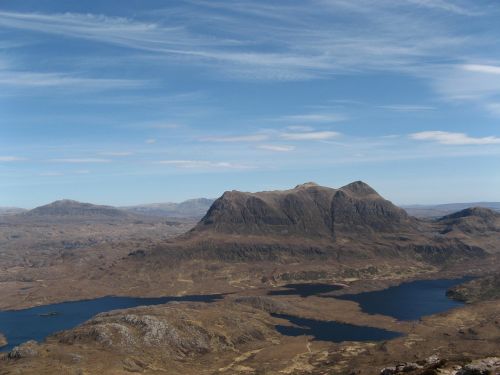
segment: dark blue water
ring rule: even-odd
[[[318,295],[338,290],[343,288],[337,285],[325,284],[318,283],[314,284],[303,284],[299,283],[297,284],[289,284],[282,286],[286,289],[275,290],[268,292],[268,295],[298,295],[302,297],[307,297],[313,295]]]
[[[99,313],[119,309],[135,307],[145,305],[157,305],[175,301],[182,302],[212,302],[222,298],[222,295],[194,295],[190,296],[151,298],[116,297],[106,297],[89,300],[48,305],[15,311],[0,311],[0,332],[4,334],[8,341],[8,345],[0,349],[5,352],[18,345],[29,340],[41,341],[56,332],[73,328]]]
[[[295,326],[276,325],[276,330],[283,335],[290,336],[299,336],[304,335],[313,336],[315,340],[335,342],[352,341],[380,341],[392,339],[401,336],[401,333],[371,327],[346,324],[333,321],[323,321],[301,318],[293,316],[280,314],[271,314],[275,317],[287,320]]]
[[[385,289],[384,290],[339,296],[335,298],[357,302],[363,311],[372,314],[378,314],[390,316],[400,320],[406,321],[419,319],[424,316],[443,312],[464,304],[450,299],[446,296],[447,289],[471,280],[470,276],[465,278],[455,279],[422,280],[409,282]]]

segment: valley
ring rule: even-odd
[[[64,200],[26,212],[0,216],[2,264],[0,278],[0,319],[34,313],[39,322],[53,322],[55,328],[39,336],[13,339],[0,362],[0,374],[50,374],[54,373],[83,374],[105,373],[114,374],[374,374],[403,362],[418,364],[404,373],[443,373],[454,366],[464,366],[476,360],[497,356],[500,339],[500,302],[497,298],[500,249],[500,214],[485,208],[466,209],[434,220],[419,220],[386,200],[365,183],[357,182],[335,189],[309,183],[284,191],[254,193],[230,192],[215,200],[204,217],[167,217]],[[107,303],[94,310],[84,307],[105,297],[124,301],[135,296],[134,302]],[[2,327],[0,320],[0,332],[8,339],[19,331],[14,322]],[[58,330],[58,321],[69,322],[79,309],[89,312]],[[221,295],[213,300],[202,301],[208,295]],[[378,309],[367,307],[371,298]],[[438,355],[436,364],[427,359]],[[423,308],[420,314],[411,304]]]

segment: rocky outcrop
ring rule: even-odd
[[[498,374],[500,370],[500,358],[496,357],[492,357],[475,360],[467,364],[459,364],[452,361],[444,360],[434,355],[425,360],[414,362],[403,362],[393,366],[384,368],[380,371],[380,375],[396,375],[400,374],[421,375],[441,374],[452,375],[489,375]]]
[[[457,375],[483,375],[498,374],[500,371],[500,357],[492,357],[488,358],[476,360],[471,363],[464,366],[457,371]]]
[[[39,351],[39,346],[37,342],[33,340],[32,340],[15,347],[7,354],[7,359],[14,360],[26,358],[32,358],[37,356]]]
[[[160,352],[163,357],[177,358],[192,357],[204,354],[234,349],[238,345],[248,342],[265,340],[272,327],[253,317],[255,310],[233,314],[229,311],[225,312],[209,306],[190,305],[191,307],[184,305],[183,308],[172,306],[143,307],[125,310],[119,310],[101,314],[73,330],[63,332],[55,336],[59,343],[72,345],[79,344],[98,344],[106,348],[125,353],[134,353],[142,351]]]

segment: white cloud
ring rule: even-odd
[[[338,122],[346,120],[346,116],[339,114],[330,114],[310,113],[312,114],[292,115],[284,116],[280,118],[280,120],[287,121],[310,122],[321,123]]]
[[[13,156],[0,156],[0,162],[13,162],[26,160],[27,159],[19,157]]]
[[[145,141],[145,143],[150,144],[154,144],[158,141],[156,139],[152,138],[148,139]]]
[[[426,131],[410,134],[410,138],[415,140],[424,141],[431,141],[446,145],[483,145],[500,144],[500,138],[495,136],[481,137],[471,137],[464,133],[460,133],[441,131]]]
[[[108,159],[96,158],[58,158],[49,160],[50,162],[63,163],[73,163],[77,164],[82,163],[108,163],[112,161],[113,160]]]
[[[325,140],[340,136],[340,133],[332,131],[317,131],[315,132],[290,133],[283,133],[280,135],[283,139],[296,141],[319,140]]]
[[[202,138],[201,140],[203,141],[214,142],[258,142],[263,141],[269,138],[268,135],[262,134],[253,134],[255,135],[250,135],[230,136],[208,137]]]
[[[264,150],[278,152],[289,152],[294,150],[295,148],[294,146],[284,145],[259,145],[257,148]]]
[[[461,66],[462,69],[466,71],[481,73],[487,74],[491,74],[500,75],[500,66],[489,65],[473,64],[466,64]]]
[[[163,160],[156,163],[167,165],[171,165],[178,168],[187,169],[234,169],[245,168],[245,166],[231,163],[229,162],[217,162],[201,160]]]

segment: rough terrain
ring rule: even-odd
[[[500,302],[497,298],[500,249],[500,215],[485,208],[466,209],[435,220],[419,220],[387,201],[361,181],[335,189],[308,183],[289,190],[257,193],[227,192],[215,202],[198,224],[188,220],[171,221],[117,210],[111,207],[62,202],[25,213],[3,216],[0,227],[3,240],[0,288],[0,308],[19,308],[48,303],[110,295],[153,296],[218,293],[228,293],[223,300],[208,304],[181,303],[121,310],[101,314],[80,326],[52,336],[43,343],[29,342],[4,355],[0,363],[0,374],[100,374],[375,374],[380,373],[465,374],[475,366],[495,368],[500,346]],[[449,292],[452,297],[470,302],[467,306],[412,322],[401,322],[387,316],[365,314],[355,302],[317,296],[279,295],[268,296],[269,292],[292,282],[318,282],[344,286],[330,295],[386,288],[406,280],[463,276],[467,274],[480,277]],[[322,342],[308,336],[290,337],[279,335],[274,326],[287,323],[271,313],[286,314],[304,318],[369,326],[403,333],[402,337],[382,342]]]

